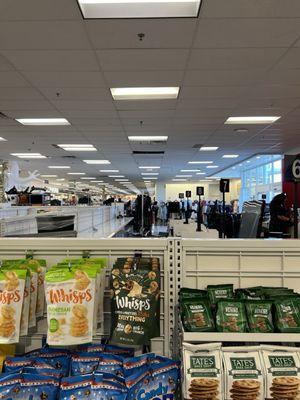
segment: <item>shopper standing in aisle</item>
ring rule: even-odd
[[[191,199],[187,198],[184,201],[185,220],[184,224],[188,224],[189,222],[189,218],[191,217],[192,207],[192,203]]]
[[[273,199],[270,204],[270,221],[269,232],[280,232],[285,234],[289,232],[289,227],[291,226],[293,221],[291,216],[291,212],[286,205],[287,196],[285,193],[277,194]]]

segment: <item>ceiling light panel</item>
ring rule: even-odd
[[[99,170],[99,172],[104,173],[117,173],[120,171],[116,169],[107,169],[105,170]]]
[[[70,173],[66,173],[69,175],[77,176],[84,175],[86,174],[82,172],[72,172]]]
[[[205,168],[207,168],[211,169],[220,168],[216,165],[210,165]]]
[[[179,92],[179,87],[137,87],[132,88],[111,88],[111,94],[114,100],[154,100],[173,99],[177,99]]]
[[[183,179],[175,178],[171,180],[177,182],[182,182],[187,181],[187,179]]]
[[[152,176],[159,175],[159,173],[150,172],[148,173],[141,173],[142,176]]]
[[[80,179],[85,180],[94,180],[97,178],[93,177],[83,177]]]
[[[193,176],[191,175],[176,175],[176,178],[190,178]]]
[[[66,151],[70,151],[75,152],[77,151],[82,152],[86,152],[97,151],[97,150],[93,145],[89,144],[58,144],[59,147]]]
[[[211,164],[214,162],[212,161],[189,161],[188,164]]]
[[[281,118],[280,116],[248,116],[244,117],[229,117],[225,122],[225,124],[270,124],[275,122]]]
[[[17,119],[15,120],[23,125],[31,125],[42,126],[46,125],[51,126],[66,125],[70,125],[69,121],[67,119],[63,118],[20,118],[22,119]]]
[[[181,172],[199,172],[199,170],[197,169],[182,169]]]
[[[11,153],[11,155],[22,159],[43,159],[47,158],[47,157],[39,153]]]
[[[211,146],[210,147],[206,146],[203,146],[198,150],[203,151],[215,151],[219,149],[219,147],[215,147]]]
[[[68,166],[48,166],[49,169],[69,169],[72,167]]]
[[[41,177],[46,178],[57,178],[57,175],[41,175]]]
[[[109,160],[84,160],[82,161],[86,163],[86,164],[93,165],[106,165],[111,164]]]
[[[125,178],[125,176],[123,175],[110,175],[107,177],[112,178]]]
[[[237,158],[240,156],[236,154],[226,154],[228,155],[223,155],[222,158],[226,158],[231,159]]]
[[[0,141],[6,141],[8,140],[2,137],[0,137]]]
[[[143,141],[147,142],[154,141],[166,141],[168,140],[168,136],[128,136],[128,140],[131,141],[143,142]]]
[[[160,166],[139,166],[139,169],[160,169]]]

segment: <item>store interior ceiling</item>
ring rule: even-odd
[[[38,170],[41,175],[56,174],[58,179],[80,180],[80,177],[69,173],[81,173],[121,188],[125,183],[114,179],[126,179],[139,189],[145,188],[144,181],[169,183],[185,174],[192,181],[215,175],[252,157],[262,154],[281,154],[299,146],[300,100],[300,0],[202,0],[198,18],[83,19],[77,0],[11,0],[0,2],[0,136],[7,140],[0,143],[0,158],[4,160],[17,160],[23,170]],[[135,100],[114,100],[110,88],[179,88],[178,97],[167,99]],[[23,125],[16,120],[26,118],[66,118],[70,125]],[[281,117],[274,122],[225,124],[228,117],[270,116]],[[59,144],[93,145],[97,151],[84,151],[64,150]],[[11,153],[40,153],[47,158],[18,158]],[[108,160],[110,164],[87,164],[82,160]],[[153,137],[146,141],[129,141],[128,136]],[[218,147],[214,150],[199,152],[200,147]],[[49,169],[49,166],[67,166],[69,169]],[[196,161],[210,161],[210,164],[188,164]],[[155,136],[165,136],[168,140],[156,140]],[[223,158],[224,155],[236,155],[236,158]],[[119,172],[100,172],[100,170],[111,170]],[[147,170],[142,168],[147,166],[156,168]]]

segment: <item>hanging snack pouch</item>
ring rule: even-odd
[[[246,311],[248,320],[249,332],[256,333],[269,333],[274,332],[274,329],[272,317],[272,302],[269,301],[257,300],[249,301],[245,302]]]
[[[207,332],[215,330],[215,326],[210,307],[206,299],[185,298],[187,299],[183,299],[181,305],[182,319],[185,331],[190,332]]]
[[[233,299],[234,295],[233,289],[233,285],[231,284],[223,284],[218,285],[209,285],[208,284],[207,289],[209,300],[210,302],[213,307],[217,304],[220,299]]]
[[[112,341],[116,343],[128,345],[136,345],[149,344],[151,338],[159,336],[159,327],[160,317],[159,309],[160,287],[160,276],[159,271],[150,271],[146,269],[119,269],[114,267],[112,271],[110,288],[112,301],[111,302],[112,325],[111,334]]]
[[[222,363],[221,354],[221,343],[215,343],[200,345],[194,345],[186,343],[183,343],[183,395],[184,399],[197,399],[197,395],[201,397],[201,393],[205,393],[207,399],[214,399],[223,400]]]
[[[148,388],[150,383],[151,377],[149,369],[141,371],[140,371],[131,376],[127,377],[126,380],[126,386],[128,389],[127,400],[136,400],[140,398],[138,396],[141,392],[145,394],[145,388]]]
[[[275,325],[278,332],[285,333],[300,333],[300,316],[299,299],[292,297],[294,298],[280,298],[274,301],[275,313]]]
[[[21,316],[26,276],[26,270],[0,270],[0,343],[4,344],[9,343],[19,343],[20,328]]]
[[[139,356],[132,358],[125,359],[123,363],[123,368],[125,377],[129,377],[136,374],[136,373],[140,373],[144,371],[149,369],[151,365],[155,358],[155,354],[153,353],[146,353],[148,354],[143,354]]]
[[[260,400],[264,400],[264,382],[263,371],[259,351],[259,347],[251,346],[248,347],[245,346],[241,347],[222,347],[225,383],[225,398],[235,400],[243,399]]]
[[[47,343],[50,345],[72,345],[91,342],[93,334],[93,320],[95,300],[95,280],[96,274],[94,269],[87,269],[83,271],[64,269],[59,269],[49,270],[46,274],[46,292],[48,328],[47,333]]]
[[[93,381],[93,375],[84,375],[82,376],[76,376],[64,378],[62,379],[60,387],[60,395],[59,400],[88,400],[92,399],[91,394],[91,388]]]
[[[266,346],[264,345],[261,347],[262,351],[262,359],[264,364],[265,382],[265,398],[280,400],[286,399],[291,400],[295,400],[299,398],[300,390],[300,365],[298,353],[297,354],[298,348],[278,346]]]
[[[247,320],[246,315],[245,306],[243,302],[234,300],[230,301],[222,300],[218,302],[216,318],[216,323],[217,331],[222,332],[247,332]]]
[[[96,371],[98,373],[104,373],[104,372],[113,374],[117,376],[124,376],[123,367],[123,358],[120,357],[115,355],[109,354],[102,354],[99,361]]]
[[[127,396],[127,391],[126,387],[122,386],[115,382],[104,380],[99,376],[95,376],[91,386],[91,399],[112,400],[126,400]]]
[[[49,377],[31,374],[23,374],[22,377],[21,386],[20,399],[40,400],[43,399],[52,400],[56,400],[58,396],[59,392],[59,380],[54,377]]]
[[[20,396],[21,388],[21,384],[22,378],[21,374],[17,374],[5,373],[0,375],[0,398],[4,400],[21,400],[25,399]]]
[[[87,343],[89,344],[85,344],[78,346],[78,350],[79,352],[92,353],[101,353],[104,351],[105,345],[101,343],[91,343],[93,344]]]
[[[150,398],[161,399],[168,399],[172,400],[176,398],[176,394],[180,383],[180,372],[178,364],[170,360],[162,364],[152,365],[151,372],[151,379],[149,384],[149,388],[144,388],[140,391],[138,395],[142,398],[149,393]]]
[[[74,354],[71,359],[71,376],[90,374],[97,370],[100,358],[100,355],[96,353],[77,353],[79,354]]]
[[[36,270],[37,274],[37,292],[36,313],[36,317],[38,318],[43,317],[45,304],[45,292],[44,285],[46,270],[46,262],[47,261],[43,260],[30,259],[29,261],[28,259],[28,264],[29,268],[33,268]]]

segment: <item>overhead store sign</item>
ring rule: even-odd
[[[284,158],[284,175],[285,181],[290,182],[300,182],[300,154],[296,154],[298,155],[286,155]]]

